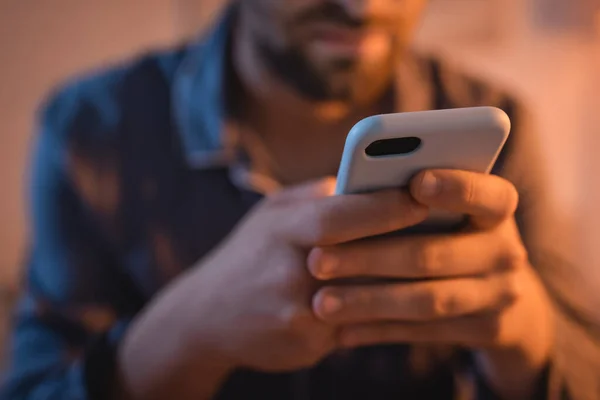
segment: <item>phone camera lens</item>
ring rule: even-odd
[[[422,139],[415,137],[405,137],[403,138],[397,138],[377,140],[369,145],[365,150],[366,154],[371,157],[382,157],[402,155],[406,155],[414,152],[419,149],[422,143]]]

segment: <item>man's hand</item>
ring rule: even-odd
[[[279,372],[309,367],[337,348],[337,325],[328,324],[315,317],[311,307],[311,300],[318,287],[318,281],[311,277],[306,267],[307,251],[316,246],[331,246],[397,230],[417,224],[427,217],[427,207],[418,204],[408,193],[397,190],[362,195],[332,196],[334,181],[327,180],[316,184],[292,188],[266,199],[251,212],[219,247],[196,267],[183,274],[162,291],[138,317],[128,332],[119,353],[122,389],[134,398],[211,398],[228,375],[236,368],[249,368],[262,371]]]
[[[414,343],[419,342],[455,344],[477,349],[481,369],[491,384],[501,396],[512,399],[528,397],[548,359],[552,341],[552,328],[550,306],[543,288],[530,265],[513,216],[518,203],[517,191],[509,182],[495,176],[456,171],[435,170],[422,173],[413,180],[410,189],[412,196],[420,203],[429,207],[466,214],[470,217],[470,228],[457,234],[380,239],[317,247],[310,254],[308,260],[309,269],[315,278],[325,281],[342,278],[365,277],[391,278],[392,282],[378,285],[332,286],[322,288],[313,299],[314,313],[323,321],[341,327],[340,338],[342,345],[349,347],[386,343]],[[403,278],[418,279],[410,283],[392,281]]]

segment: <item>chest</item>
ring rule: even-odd
[[[126,184],[130,193],[126,201],[122,204],[121,219],[126,234],[123,238],[123,262],[124,266],[146,301],[155,295],[165,284],[185,270],[199,265],[204,257],[228,236],[241,219],[261,199],[258,194],[238,189],[230,182],[227,169],[202,170],[176,169],[166,167],[148,172]]]

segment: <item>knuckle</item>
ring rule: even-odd
[[[390,229],[396,229],[404,227],[407,225],[424,218],[424,208],[414,201],[410,195],[406,191],[393,190],[388,193],[386,199],[387,199],[386,206],[382,209],[387,217],[390,224]]]
[[[344,301],[348,307],[357,310],[371,310],[375,309],[375,300],[372,292],[363,288],[356,288],[356,289],[344,294]]]
[[[330,345],[330,341],[326,335],[321,332],[316,332],[316,330],[313,334],[309,334],[304,336],[304,346],[309,353],[314,354],[318,357],[326,353]]]
[[[422,317],[428,319],[441,319],[458,316],[464,312],[465,306],[464,301],[461,297],[442,290],[437,290],[430,288],[425,292],[424,299],[424,304]]]
[[[412,254],[412,258],[414,261],[415,274],[418,276],[428,276],[430,275],[439,269],[441,261],[444,257],[441,247],[429,242],[425,244],[419,241],[414,243],[411,249]]]
[[[330,238],[331,226],[332,222],[327,209],[328,208],[316,203],[313,203],[308,211],[308,215],[307,217],[311,227],[312,233],[311,235],[314,242],[317,243],[327,243]]]
[[[387,231],[392,231],[403,228],[412,223],[418,217],[419,207],[412,199],[408,193],[404,191],[393,189],[375,193],[371,195],[372,203],[369,208],[374,220],[378,220],[385,224],[383,228]]]
[[[505,267],[510,270],[515,270],[520,268],[528,262],[529,255],[527,250],[524,245],[520,244],[513,246],[506,252],[505,259]]]
[[[375,300],[371,291],[361,287],[350,287],[345,289],[339,288],[330,288],[322,289],[320,293],[322,296],[316,296],[320,299],[327,298],[335,298],[338,305],[334,310],[329,309],[327,312],[330,318],[339,319],[339,318],[344,319],[351,315],[357,316],[369,313],[377,309],[374,305]],[[321,304],[318,304],[316,309],[320,308]]]
[[[440,318],[448,315],[449,310],[448,307],[448,300],[438,292],[430,287],[425,288],[419,296],[419,300],[421,304],[422,317],[425,319],[434,318]]]
[[[507,277],[505,283],[505,296],[508,301],[512,303],[518,299],[522,294],[522,285],[521,278],[520,274],[514,273],[510,273]]]
[[[306,359],[306,364],[313,364],[319,361],[335,347],[334,335],[317,327],[317,328],[309,332],[296,333],[291,340],[294,343],[295,347]]]
[[[273,266],[267,278],[272,285],[279,287],[283,287],[290,290],[292,294],[294,289],[300,287],[305,284],[307,278],[298,268],[301,264],[290,260],[291,255],[287,254],[287,249],[279,250],[266,249],[265,251],[270,251],[271,261]],[[256,249],[262,251],[264,249]],[[287,308],[293,308],[292,306]]]
[[[430,308],[429,312],[431,317],[435,318],[439,318],[443,317],[448,314],[447,313],[447,308],[445,300],[438,296],[433,296],[432,298],[431,296]]]

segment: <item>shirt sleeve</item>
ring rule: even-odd
[[[109,397],[114,373],[114,355],[120,339],[134,310],[133,292],[120,268],[118,256],[89,200],[90,193],[85,193],[74,182],[73,160],[70,155],[72,132],[84,133],[87,123],[96,124],[97,110],[86,106],[73,89],[54,98],[45,109],[32,162],[31,193],[32,236],[23,293],[16,312],[10,350],[9,366],[2,389],[2,398],[19,399],[100,399]],[[96,186],[94,170],[83,168],[76,173],[88,174],[89,181],[86,187],[93,191]]]
[[[546,168],[547,164],[543,158],[533,117],[525,113],[525,108],[517,108],[513,116],[513,138],[506,156],[502,175],[515,184],[520,194],[520,204],[516,218],[532,264],[546,289],[555,311],[555,345],[547,370],[543,375],[536,399],[600,399],[600,319],[594,307],[600,303],[600,283],[593,288],[589,278],[592,266],[576,262],[575,249],[572,245],[574,236],[579,233],[569,223],[568,216],[561,212],[552,193]],[[482,399],[492,398],[485,387],[483,383],[479,385]]]

